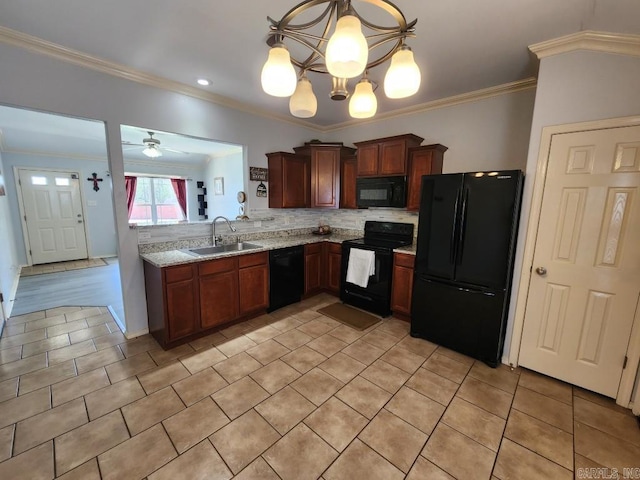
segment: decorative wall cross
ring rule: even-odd
[[[101,178],[97,178],[97,173],[93,172],[95,173],[90,174],[93,176],[86,179],[89,180],[87,181],[93,182],[93,190],[97,192],[98,190],[99,192],[99,187],[98,182],[102,182],[104,180]]]

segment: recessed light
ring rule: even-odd
[[[211,81],[207,79],[203,78],[199,78],[198,80],[197,78],[197,83],[202,86],[207,86],[211,85]]]

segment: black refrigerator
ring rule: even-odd
[[[422,180],[411,314],[411,334],[481,360],[494,367],[500,362],[504,340],[523,181],[523,173],[518,170],[506,171],[432,175],[423,176]]]

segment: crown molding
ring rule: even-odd
[[[466,103],[478,101],[501,95],[510,94],[522,91],[536,88],[537,82],[536,78],[531,77],[526,79],[470,92],[440,99],[386,113],[378,114],[374,117],[366,121],[358,120],[352,120],[327,127],[324,131],[325,133],[342,129],[347,127],[358,126],[384,120],[388,120],[407,115],[420,113],[433,110],[450,107]]]
[[[288,116],[280,115],[239,102],[220,95],[204,91],[195,87],[161,77],[142,72],[118,63],[109,61],[29,35],[0,25],[0,42],[18,47],[62,61],[141,84],[170,91],[213,103],[247,113],[317,130],[317,125],[307,122],[293,119]]]
[[[530,51],[540,59],[559,54],[581,50],[586,50],[603,52],[635,56],[640,56],[640,35],[622,34],[592,31],[585,31],[542,42],[529,46]]]
[[[254,115],[276,120],[300,127],[304,127],[322,133],[334,132],[344,128],[372,123],[382,120],[387,120],[410,114],[414,114],[481,100],[492,97],[535,88],[537,79],[531,78],[466,93],[380,114],[369,120],[352,120],[332,125],[322,126],[293,117],[276,114],[212,93],[181,83],[150,74],[116,63],[112,62],[17,31],[0,26],[0,42],[18,47],[62,61],[148,86],[170,91],[206,101]]]
[[[3,153],[21,155],[35,156],[40,157],[45,157],[60,158],[72,160],[85,160],[104,162],[108,162],[108,158],[106,157],[67,153],[54,153],[43,151],[35,151],[15,149],[5,149],[1,152]]]

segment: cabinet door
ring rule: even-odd
[[[378,166],[379,144],[375,143],[373,144],[359,146],[357,150],[357,176],[374,176],[378,175]]]
[[[283,160],[283,188],[283,208],[301,208],[309,206],[309,169],[307,159],[293,156],[285,156]]]
[[[357,160],[357,156],[348,156],[350,157],[343,158],[341,166],[341,179],[340,202],[340,208],[347,209],[357,209],[356,194]]]
[[[341,257],[342,257],[341,253],[335,253],[330,251],[328,255],[328,263],[327,261],[328,275],[327,274],[328,283],[327,287],[333,294],[339,294],[340,290],[340,281]]]
[[[240,315],[260,310],[266,309],[269,305],[268,276],[268,265],[256,265],[249,267],[240,269],[238,274],[239,282],[239,303]]]
[[[223,323],[229,322],[236,319],[239,315],[239,308],[238,271],[234,269],[229,271],[210,275],[199,276],[200,296],[201,326],[204,330]]]
[[[321,244],[317,244],[309,245],[305,245],[305,294],[321,289],[322,283],[322,271],[321,267],[322,263]]]
[[[406,140],[394,140],[385,142],[380,145],[379,172],[380,176],[393,175],[406,175]]]
[[[172,341],[189,335],[196,332],[198,328],[197,318],[198,318],[195,287],[193,280],[189,279],[173,283],[169,283],[165,286],[167,310],[168,336],[167,341]]]
[[[413,272],[414,274],[413,263],[414,258],[412,255],[394,254],[394,264],[392,286],[391,308],[393,312],[407,316],[411,314],[411,307],[413,283]]]
[[[407,177],[407,211],[418,211],[420,206],[421,187],[423,175],[438,174],[442,172],[443,156],[444,151],[446,151],[446,147],[438,144],[413,148],[409,149],[409,159]]]
[[[340,150],[337,148],[319,148],[312,149],[311,164],[311,208],[338,208],[339,186]]]

